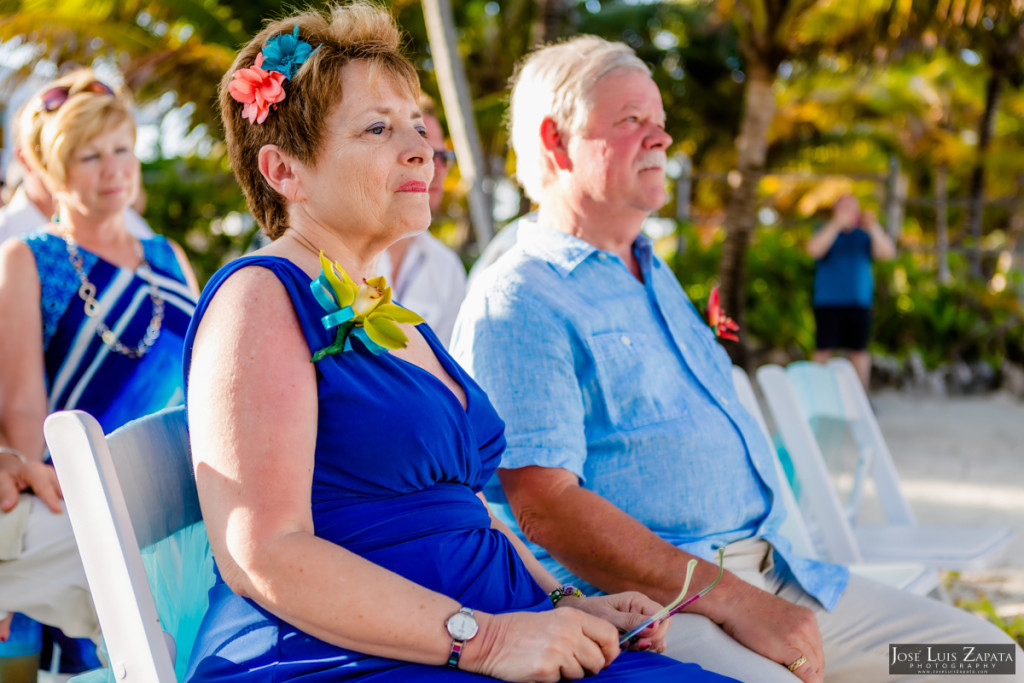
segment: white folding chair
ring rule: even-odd
[[[789,541],[797,555],[815,559],[817,555],[810,534],[802,516],[795,496],[779,458],[776,456],[774,460],[779,484],[779,494],[784,504],[787,515],[780,532]],[[741,404],[755,419],[774,454],[775,450],[771,445],[770,434],[747,374],[742,368],[734,365],[733,370],[734,385]]]
[[[791,544],[794,552],[799,556],[809,558],[819,558],[818,554],[787,476],[772,444],[770,433],[746,372],[738,366],[733,366],[733,378],[736,391],[741,403],[756,420],[773,453],[776,453],[775,463],[779,485],[777,493],[782,500],[788,515],[779,531]],[[942,599],[948,599],[942,588],[937,571],[918,563],[906,562],[867,563],[854,554],[855,560],[843,563],[848,565],[850,570],[860,576],[903,590],[921,595],[933,594]]]
[[[191,642],[176,642],[161,621],[141,551],[194,528],[206,542],[191,464],[184,408],[174,408],[136,420],[105,437],[97,421],[82,411],[61,411],[48,416],[43,429],[61,486],[81,555],[107,649],[114,680],[127,683],[174,683],[176,654],[180,672],[191,650]],[[200,566],[209,567],[209,576],[200,576],[194,595],[176,596],[170,601],[195,604],[194,609],[205,610],[206,592],[213,581],[212,560],[192,557]],[[182,604],[162,606],[160,611],[182,608]],[[172,574],[182,568],[177,565],[166,570]],[[166,582],[159,586],[166,593]]]
[[[847,564],[859,562],[917,562],[937,569],[960,570],[992,566],[1005,552],[1012,533],[1007,529],[988,527],[938,527],[917,525],[909,505],[900,491],[896,469],[855,372],[848,361],[842,360],[826,366],[798,362],[786,370],[776,365],[765,365],[757,370],[758,382],[801,485],[801,493],[819,529],[826,556],[833,561]],[[843,506],[811,422],[820,417],[824,420],[840,419],[853,433],[857,453],[847,506]],[[868,478],[874,487],[885,520],[880,524],[861,522],[859,513]],[[840,417],[826,407],[838,404],[844,408]],[[798,393],[789,372],[800,378],[795,382],[805,389]],[[839,393],[839,401],[830,396],[830,391]]]

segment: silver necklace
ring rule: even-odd
[[[152,271],[144,255],[140,242],[136,249],[141,261],[140,266],[143,277],[149,285],[149,294],[153,309],[152,316],[143,339],[134,347],[127,347],[102,320],[98,320],[96,332],[105,345],[115,352],[133,358],[140,358],[148,352],[160,335],[165,305],[152,275]],[[80,281],[78,294],[84,303],[84,312],[87,317],[94,318],[99,314],[99,304],[95,297],[97,290],[96,286],[90,282],[84,270],[83,259],[79,250],[71,235],[70,230],[64,229],[61,234],[66,244],[70,261]]]

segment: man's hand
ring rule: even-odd
[[[874,213],[869,211],[862,212],[861,227],[868,233],[871,238],[872,257],[876,260],[887,260],[895,257],[895,244],[882,227]]]
[[[730,596],[728,612],[720,623],[723,629],[738,642],[753,651],[784,666],[788,666],[805,656],[807,661],[793,672],[799,678],[808,683],[823,683],[825,667],[822,640],[814,613],[809,609],[797,605],[737,580],[729,586]]]
[[[52,466],[38,462],[20,463],[9,464],[5,462],[0,472],[0,511],[7,512],[16,506],[22,491],[30,490],[37,496],[55,513],[62,512],[62,496],[56,474]]]
[[[878,230],[881,230],[881,226],[877,218],[877,216],[873,211],[865,210],[860,213],[860,225],[867,231],[872,233]]]

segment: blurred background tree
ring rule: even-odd
[[[916,351],[929,366],[953,359],[1020,362],[1024,199],[1024,0],[661,0],[463,0],[452,3],[460,53],[467,73],[488,174],[495,187],[495,216],[501,223],[529,210],[529,203],[507,179],[514,168],[504,127],[508,80],[516,61],[537,43],[585,31],[630,44],[650,66],[665,100],[673,156],[685,155],[694,170],[686,196],[673,195],[655,238],[699,308],[713,283],[722,284],[725,308],[742,323],[754,361],[781,351],[789,358],[806,356],[814,342],[808,295],[813,266],[802,247],[837,195],[850,190],[886,219],[904,250],[897,262],[878,268],[878,333],[873,349],[902,357]],[[203,281],[224,260],[241,253],[256,231],[225,163],[214,93],[237,48],[268,19],[284,12],[279,3],[265,0],[0,0],[0,55],[31,49],[33,57],[15,65],[9,88],[42,64],[101,63],[117,68],[146,111],[186,118],[180,136],[196,142],[184,153],[160,149],[143,165],[150,224],[185,244]],[[387,2],[409,37],[407,50],[420,70],[424,89],[436,99],[438,91],[420,3],[416,0]],[[436,230],[471,263],[478,250],[469,231],[465,198],[455,173]],[[672,162],[675,176],[686,166]]]

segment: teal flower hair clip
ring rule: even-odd
[[[299,38],[299,28],[296,23],[292,34],[283,34],[268,40],[263,49],[262,54],[264,58],[262,68],[268,71],[276,71],[284,74],[285,79],[291,79],[299,68],[315,51],[309,43]]]

